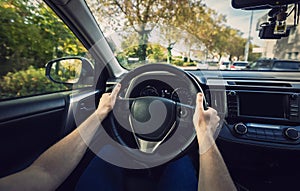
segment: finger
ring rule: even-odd
[[[203,93],[199,93],[197,94],[196,103],[196,108],[199,110],[204,111],[203,104]]]
[[[110,95],[114,100],[116,98],[118,93],[119,93],[121,86],[120,82],[119,84],[118,82],[112,91]]]

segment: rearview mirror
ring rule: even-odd
[[[276,6],[292,4],[300,1],[298,0],[232,0],[232,7],[238,9],[249,9],[247,10],[256,9],[268,9],[272,8]]]
[[[83,85],[92,85],[93,83],[94,75],[93,66],[87,59],[80,57],[66,57],[62,58],[59,58],[51,61],[46,64],[46,76],[52,81],[58,83],[70,85],[78,84]]]

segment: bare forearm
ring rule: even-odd
[[[111,93],[106,93],[102,95],[97,109],[92,115],[70,134],[54,145],[46,151],[29,167],[22,171],[4,178],[0,179],[0,190],[31,190],[29,191],[38,190],[54,190],[62,183],[78,164],[85,152],[99,126],[106,116],[113,108],[119,91],[122,85],[117,84]]]
[[[201,155],[200,156],[200,164],[199,183],[198,190],[205,191],[232,191],[236,190],[236,189],[229,173],[221,155],[216,145],[214,144],[208,151]]]
[[[56,144],[49,149],[35,161],[33,165],[42,168],[53,178],[56,185],[60,185],[68,175],[72,172],[79,162],[83,156],[87,148],[87,144],[91,141],[93,137],[95,132],[99,126],[101,122],[96,114],[92,114],[87,120],[80,125],[77,129],[67,136],[59,143]]]
[[[0,180],[0,189],[2,185],[7,190],[55,190],[66,178],[74,169],[77,165],[81,159],[87,149],[87,145],[92,139],[103,118],[102,118],[95,114],[93,114],[75,130],[70,134],[47,150],[28,168],[18,173],[12,175]],[[81,137],[84,136],[84,139]]]

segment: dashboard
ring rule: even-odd
[[[168,99],[188,105],[193,105],[195,102],[195,93],[192,94],[191,92],[195,92],[194,88],[190,86],[190,84],[179,79],[172,75],[156,75],[154,76],[153,74],[149,75],[145,74],[144,76],[140,76],[136,82],[135,80],[131,86],[135,88],[133,88],[129,90],[129,97],[132,98],[150,96],[155,96],[164,98]]]
[[[219,134],[217,141],[218,146],[234,180],[250,190],[291,190],[298,189],[299,172],[300,140],[299,136],[300,128],[300,77],[299,72],[252,71],[188,71],[199,79],[200,83],[206,87],[204,90],[208,101],[211,106],[216,106],[223,109],[225,116],[223,127]]]
[[[282,188],[282,182],[289,183],[289,187],[284,184],[284,189],[289,188],[293,188],[298,185],[300,166],[298,165],[300,156],[300,77],[299,72],[254,71],[208,71],[193,70],[187,71],[197,79],[203,90],[209,106],[217,109],[218,113],[224,116],[224,123],[218,137],[217,142],[220,151],[233,178],[237,182],[251,190],[268,190],[270,185],[276,185],[271,188]],[[130,89],[128,97],[154,96],[158,96],[177,101],[183,102],[190,105],[194,105],[196,91],[188,84],[182,81],[175,76],[169,76],[155,72],[141,77],[133,83],[134,88]]]
[[[264,145],[286,147],[290,148],[292,144],[295,148],[300,149],[298,145],[300,142],[300,82],[299,74],[296,72],[250,72],[222,72],[222,78],[219,73],[214,73],[209,71],[205,72],[190,71],[203,83],[208,87],[205,91],[207,96],[214,99],[207,99],[212,107],[215,105],[222,108],[226,116],[225,119],[224,130],[219,135],[225,139],[246,143],[252,143]],[[222,133],[227,129],[227,133]]]
[[[259,145],[263,147],[267,146],[272,148],[291,149],[300,150],[300,80],[298,72],[277,72],[255,71],[208,71],[193,70],[187,71],[195,77],[199,82],[205,94],[206,99],[210,106],[216,109],[220,115],[224,115],[224,124],[219,136],[220,139],[232,142],[237,142],[245,144]],[[149,72],[133,80],[132,87],[126,90],[127,96],[133,98],[147,96],[157,96],[169,99],[189,105],[195,105],[195,96],[197,92],[192,86],[173,75],[166,75],[165,73]]]

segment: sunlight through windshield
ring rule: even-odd
[[[250,11],[248,10],[240,10],[232,8],[230,0],[221,1],[213,0],[190,0],[178,1],[174,0],[160,1],[150,1],[146,0],[126,1],[127,3],[121,1],[99,0],[87,0],[87,2],[120,64],[127,69],[132,69],[144,64],[151,63],[165,63],[174,65],[185,69],[218,70],[287,70],[299,71],[299,48],[296,42],[298,34],[298,28],[294,26],[296,21],[294,18],[294,5],[289,6],[285,12],[289,17],[284,21],[285,27],[283,33],[275,34],[274,28],[270,17],[268,17],[268,9]],[[268,63],[266,67],[259,67]],[[275,38],[270,40],[270,36]],[[279,62],[280,67],[277,67]]]

